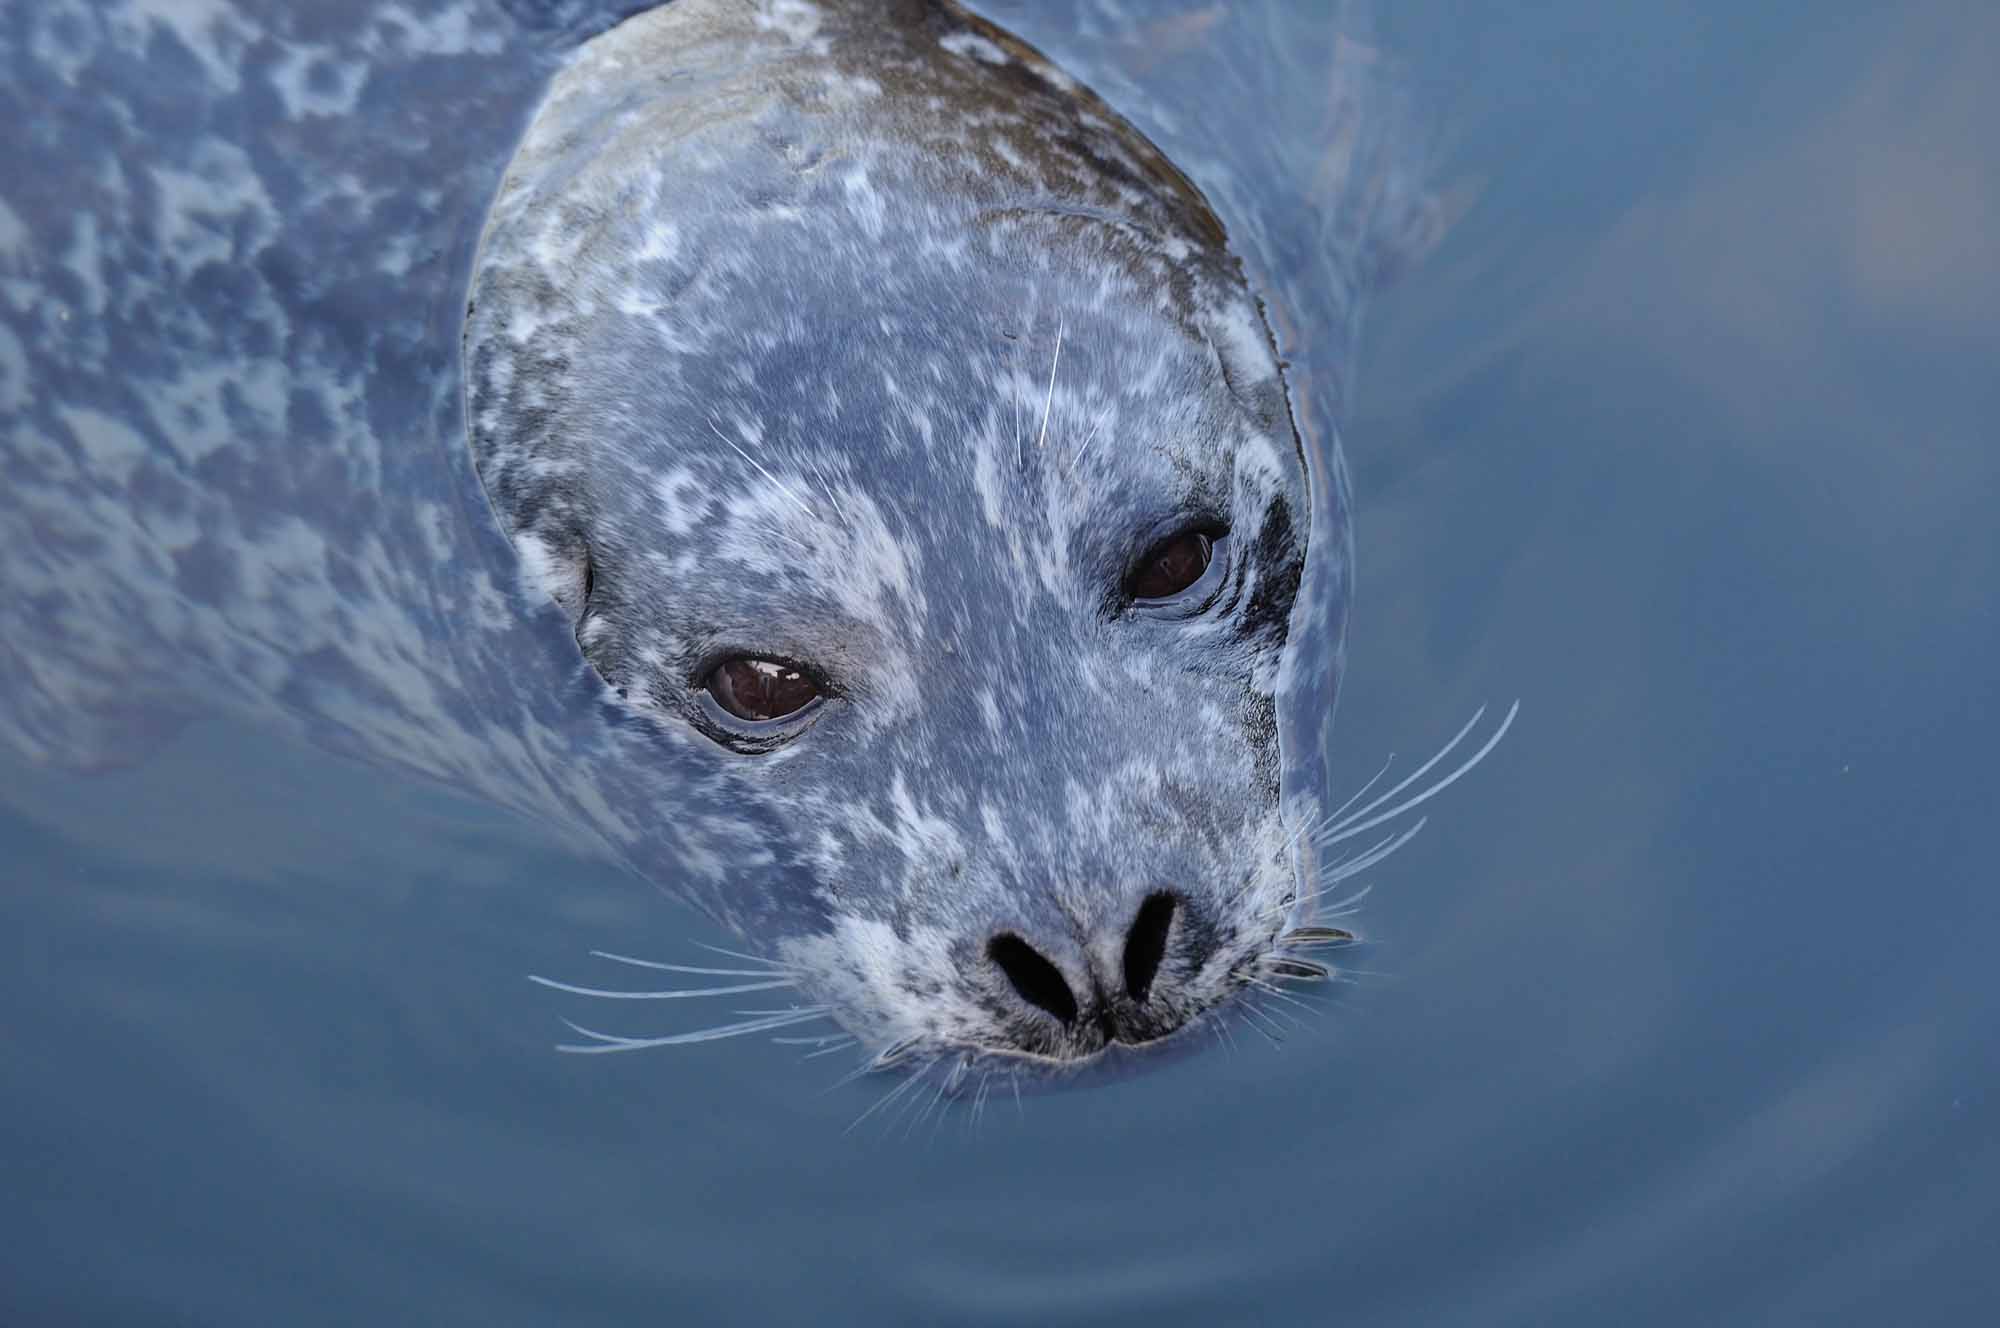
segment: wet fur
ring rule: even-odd
[[[1301,873],[1281,809],[1276,711],[1291,614],[1306,557],[1307,477],[1270,334],[1207,203],[1147,141],[1029,48],[945,5],[821,6],[780,24],[736,6],[692,0],[633,20],[591,45],[557,79],[503,184],[478,261],[466,338],[473,447],[494,505],[575,624],[585,655],[628,704],[669,730],[716,728],[699,681],[728,652],[777,657],[814,669],[829,697],[813,720],[767,748],[732,756],[728,736],[685,758],[742,817],[788,891],[809,891],[826,926],[768,940],[813,996],[876,1040],[1081,1057],[1105,1045],[1101,1022],[1061,1023],[1025,1006],[984,951],[995,934],[1018,934],[1064,969],[1085,1007],[1117,1005],[1131,1036],[1173,1029],[1231,995],[1272,942]],[[1124,572],[1160,536],[1201,519],[1228,526],[1206,611],[1151,615],[1122,601]],[[1134,1003],[1116,983],[1124,939],[1141,901],[1162,889],[1181,899],[1151,1000]]]
[[[17,6],[0,43],[11,122],[42,127],[8,144],[0,197],[5,576],[0,734],[29,753],[75,765],[136,759],[172,717],[222,708],[474,791],[563,828],[722,919],[871,1049],[993,1048],[1067,1059],[1101,1046],[1103,1030],[1024,1014],[982,951],[999,929],[1031,937],[1074,973],[1116,973],[1115,947],[1148,890],[1182,894],[1151,1019],[1167,1027],[1239,992],[1317,877],[1312,829],[1324,812],[1321,740],[1338,681],[1350,571],[1344,482],[1328,416],[1360,287],[1361,249],[1316,248],[1288,274],[1332,306],[1320,396],[1297,409],[1251,283],[1300,239],[1237,203],[1250,276],[1205,197],[1132,126],[1025,45],[946,4],[679,6],[603,34],[622,6],[384,2],[336,22],[282,3]],[[732,650],[810,662],[830,694],[805,731],[760,748],[717,729],[695,689],[705,661]],[[1145,543],[1194,513],[1230,527],[1214,601],[1181,620],[1122,605],[1119,578]],[[534,132],[500,176],[550,75]],[[1226,197],[1258,188],[1210,170]]]

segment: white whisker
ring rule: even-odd
[[[953,1070],[940,1076],[936,1091],[922,1107],[906,1134],[911,1133],[928,1119],[932,1119],[932,1138],[935,1138],[936,1127],[942,1122],[944,1113],[938,1110],[948,1091],[956,1083],[963,1071],[962,1060]]]
[[[1309,904],[1323,897],[1344,881],[1378,864],[1407,844],[1427,825],[1427,818],[1423,818],[1405,830],[1389,836],[1355,858],[1331,864],[1322,870],[1325,883],[1319,889],[1259,913],[1259,919],[1280,915]],[[1368,892],[1364,890],[1343,903],[1356,902]],[[1338,916],[1331,912],[1323,916]]]
[[[829,503],[835,512],[841,524],[852,529],[853,523],[836,495],[832,481],[816,459],[811,459],[808,463],[811,470],[818,478]]]
[[[1390,790],[1351,815],[1346,820],[1329,827],[1328,832],[1318,842],[1323,846],[1330,846],[1403,814],[1442,792],[1479,764],[1505,736],[1518,713],[1519,705],[1517,700],[1510,708],[1496,732],[1471,756],[1450,773],[1421,792],[1386,810],[1370,816],[1376,808],[1393,799],[1411,784],[1425,774],[1454,749],[1484,714],[1485,707],[1481,707],[1467,724],[1437,755]]]
[[[591,956],[614,962],[654,970],[706,976],[732,976],[773,978],[788,970],[782,967],[762,969],[738,969],[689,966],[641,959],[611,952],[591,950]],[[748,959],[752,956],[733,956]]]
[[[561,1021],[575,1033],[593,1040],[594,1044],[558,1044],[557,1050],[571,1053],[584,1054],[631,1051],[673,1045],[689,1045],[772,1030],[825,1017],[828,1011],[826,1007],[803,1007],[797,1010],[763,1018],[686,1033],[644,1038],[635,1038],[609,1034],[590,1029],[566,1019]]]
[[[793,966],[770,958],[731,950],[705,943],[697,942],[698,947],[723,956],[755,963],[759,963],[781,971],[794,971]]]
[[[600,989],[574,985],[535,975],[529,975],[530,981],[551,989],[588,997],[608,999],[649,1000],[700,998],[738,994],[794,986],[794,981],[790,978],[712,988],[646,991]]]
[[[1233,1010],[1223,1012],[1216,1020],[1216,1027],[1219,1039],[1224,1045],[1228,1058],[1232,1060],[1236,1051],[1236,1044],[1231,1023],[1235,1015]]]
[[[1355,858],[1338,862],[1325,869],[1324,878],[1329,886],[1376,865],[1393,854],[1415,837],[1428,824],[1428,817],[1423,817],[1409,827],[1381,841]]]
[[[1372,891],[1374,887],[1371,883],[1320,911],[1318,915],[1323,918],[1334,918],[1347,916],[1357,911],[1360,904]],[[1317,893],[1310,899],[1316,899],[1321,896]]]
[[[1253,976],[1247,976],[1245,980],[1260,991],[1305,1010],[1314,1008],[1296,996],[1279,988],[1266,980]]]
[[[1370,814],[1385,803],[1389,802],[1448,756],[1478,724],[1483,717],[1486,707],[1481,705],[1455,735],[1427,761],[1384,793],[1346,817],[1329,823],[1329,830],[1343,829],[1348,824]]]
[[[1247,995],[1237,1003],[1236,1009],[1244,1016],[1245,1022],[1275,1047],[1282,1044],[1281,1030],[1275,1031],[1265,1023],[1270,1018],[1262,1009],[1254,1004]]]
[[[1064,326],[1059,321],[1058,334],[1056,341],[1044,410],[1037,445],[1039,452],[1045,444],[1053,398],[1053,392],[1064,334]]]
[[[782,491],[812,519],[819,520],[818,514],[788,485],[781,481],[746,451],[722,432],[718,424],[711,418],[708,422],[715,435],[756,469],[763,476]]]
[[[994,1072],[985,1070],[982,1074],[979,1087],[976,1093],[972,1118],[975,1128],[981,1123],[986,1105],[989,1100]]]
[[[1111,412],[1115,403],[1108,402],[1100,412],[1090,432],[1086,437],[1063,471],[1065,477],[1072,472],[1092,443]]]
[[[1341,816],[1358,801],[1388,772],[1395,758],[1393,751],[1386,759],[1378,771],[1339,807],[1325,817],[1323,824],[1329,826],[1336,824]]]
[[[1359,904],[1374,888],[1372,883],[1363,887],[1341,900],[1322,909],[1314,909],[1314,916],[1322,919],[1346,916],[1356,911]],[[1336,881],[1328,886],[1258,915],[1260,919],[1303,908],[1314,903],[1332,890],[1340,882]]]
[[[936,1062],[934,1058],[916,1066],[899,1082],[847,1126],[844,1133],[851,1132],[873,1115],[909,1091]]]

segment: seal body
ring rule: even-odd
[[[320,31],[284,7],[226,6],[200,18],[136,1],[11,21],[11,94],[58,108],[16,165],[77,183],[67,214],[7,194],[7,537],[7,736],[51,758],[107,758],[166,716],[225,703],[357,754],[423,771],[565,827],[728,923],[872,1051],[1059,1067],[1165,1039],[1269,975],[1316,879],[1310,831],[1324,815],[1319,743],[1337,683],[1350,572],[1344,486],[1323,394],[1301,409],[1251,279],[1310,228],[1259,223],[1250,272],[1205,193],[1105,101],[1010,34],[947,3],[682,3],[637,15],[386,5]],[[743,660],[792,670],[817,696],[797,713],[749,722],[718,706],[712,678]],[[1322,273],[1333,326],[1352,319],[1359,253],[1324,244],[1290,279]],[[1205,565],[1169,595],[1146,594],[1148,558],[1195,537]],[[92,91],[126,87],[124,113],[94,119]]]

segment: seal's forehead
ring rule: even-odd
[[[1007,423],[1042,440],[1066,421],[1102,422],[1106,440],[1232,434],[1222,418],[1232,405],[1262,431],[1289,435],[1290,423],[1274,349],[1255,302],[1241,284],[1202,280],[1134,226],[1047,208],[972,211],[895,181],[876,182],[858,165],[847,173],[782,174],[754,207],[738,180],[720,198],[691,184],[674,197],[664,183],[599,214],[597,234],[581,242],[555,222],[488,246],[468,327],[475,443],[483,457],[507,449],[561,450],[588,435],[619,450],[644,451],[664,415],[694,423],[702,438],[666,441],[702,447],[717,421],[740,414],[755,437],[807,445],[830,433],[897,466],[910,449],[929,450],[990,410],[1036,417]],[[536,438],[566,421],[565,437]]]
[[[710,564],[777,570],[785,547],[848,548],[853,528],[838,509],[875,504],[887,535],[870,546],[905,559],[979,540],[998,555],[932,561],[1009,575],[1068,600],[1158,523],[1200,511],[1220,525],[1304,484],[1272,338],[1204,202],[1142,137],[1024,47],[999,42],[944,5],[920,6],[922,21],[892,22],[848,48],[841,24],[871,21],[864,5],[820,12],[812,24],[759,24],[775,10],[691,1],[622,26],[585,50],[535,119],[488,222],[467,327],[472,433],[484,480],[512,527],[576,546],[610,537],[704,549]]]
[[[1178,217],[1177,223],[1206,243],[1220,244],[1223,234],[1199,191],[1147,140],[1097,97],[1016,37],[945,0],[682,0],[639,15],[581,47],[556,80],[538,120],[549,128],[541,149],[567,151],[568,140],[602,131],[609,106],[674,105],[677,136],[756,122],[782,104],[821,123],[820,142],[831,152],[862,139],[896,138],[949,169],[971,168],[994,183],[995,199],[1042,190],[1115,211],[1120,204]]]
[[[693,454],[710,474],[748,478],[769,452],[825,452],[878,493],[936,489],[938,467],[975,458],[972,439],[987,438],[1011,455],[1009,487],[1071,487],[1078,464],[1124,472],[1127,491],[1143,485],[1175,491],[1226,480],[1239,438],[1290,434],[1267,345],[1240,326],[1255,310],[1191,324],[1176,317],[1153,290],[1087,252],[996,252],[979,241],[956,263],[863,261],[816,236],[799,233],[723,252],[703,263],[655,262],[622,293],[581,315],[512,305],[517,293],[496,285],[482,300],[483,331],[474,342],[475,429],[483,455],[527,449],[545,460],[587,449],[597,482],[609,486],[608,471],[629,465],[639,472]]]
[[[1029,47],[949,4],[723,4],[710,0],[683,0],[632,19],[584,46],[557,79],[525,136],[491,213],[486,245],[493,260],[569,267],[583,248],[605,258],[683,242],[688,225],[717,216],[736,234],[760,221],[781,225],[839,210],[879,245],[901,209],[905,233],[923,233],[946,254],[978,225],[1034,213],[1062,215],[1124,230],[1127,251],[1149,251],[1185,274],[1206,268],[1223,280],[1237,273],[1222,226],[1195,187],[1145,137]],[[676,225],[636,237],[631,223],[671,217]]]
[[[644,433],[664,407],[711,425],[726,401],[764,432],[882,423],[884,455],[900,458],[905,427],[927,444],[951,416],[928,398],[950,395],[958,407],[1025,398],[1016,349],[1051,360],[1040,413],[1095,419],[1118,400],[1126,437],[1173,438],[1182,412],[1224,390],[1264,431],[1292,433],[1273,344],[1215,218],[1193,187],[1136,131],[1028,48],[946,5],[920,5],[886,18],[865,5],[733,5],[691,0],[634,19],[587,45],[557,81],[510,168],[484,236],[467,327],[475,445],[485,460],[514,449],[553,465],[563,442],[535,435],[575,405],[600,435]],[[1072,359],[1065,378],[1054,345],[1066,338]]]

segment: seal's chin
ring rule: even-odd
[[[1058,1056],[985,1045],[918,1047],[874,1067],[880,1076],[901,1076],[911,1091],[928,1084],[930,1094],[953,1100],[979,1101],[997,1094],[1044,1093],[1104,1085],[1170,1065],[1200,1052],[1233,1012],[1234,997],[1196,1015],[1170,1031],[1141,1042],[1111,1041],[1085,1054]]]

